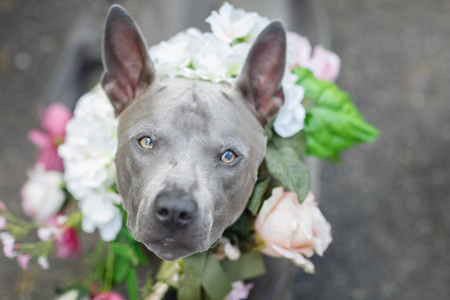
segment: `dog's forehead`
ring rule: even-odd
[[[208,135],[208,131],[213,130],[215,135],[226,134],[232,131],[238,137],[240,132],[245,137],[245,132],[251,133],[262,132],[262,127],[243,102],[241,94],[232,86],[228,84],[220,84],[202,81],[182,79],[172,79],[161,82],[152,88],[126,110],[121,117],[121,124],[127,123],[135,127],[144,126],[148,124],[169,125],[172,131],[181,131],[187,134],[200,132],[204,135]]]

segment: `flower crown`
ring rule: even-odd
[[[314,155],[322,159],[338,160],[340,152],[360,142],[373,142],[378,135],[378,131],[366,122],[351,101],[350,96],[333,83],[339,74],[340,60],[338,56],[319,45],[313,50],[307,38],[287,32],[287,64],[282,84],[285,99],[280,111],[266,126],[267,146],[265,161],[261,167],[267,169],[266,176],[258,179],[245,212],[225,233],[217,246],[207,251],[178,261],[162,263],[155,278],[149,277],[139,296],[136,269],[148,262],[139,243],[135,241],[125,226],[126,214],[121,205],[121,199],[115,187],[115,170],[114,159],[117,146],[117,120],[108,98],[99,85],[79,99],[73,115],[61,104],[54,104],[47,109],[42,119],[43,131],[32,130],[29,137],[40,149],[35,167],[28,173],[29,179],[22,189],[23,210],[34,220],[30,223],[13,216],[0,201],[0,236],[5,256],[17,260],[24,270],[33,256],[44,269],[49,269],[48,255],[55,245],[60,258],[79,255],[82,249],[77,235],[81,232],[92,233],[98,228],[101,240],[91,258],[100,264],[87,282],[82,282],[82,288],[69,287],[65,295],[95,299],[124,298],[110,290],[115,286],[126,282],[130,299],[161,299],[169,288],[191,292],[179,295],[179,299],[201,299],[202,290],[211,299],[245,299],[252,285],[242,282],[265,273],[261,254],[287,258],[308,272],[314,272],[314,265],[307,259],[315,253],[321,256],[331,242],[331,228],[319,209],[313,195],[309,190],[309,171],[300,158],[306,155]],[[218,11],[214,11],[205,21],[211,25],[211,33],[203,33],[192,27],[148,49],[160,77],[181,77],[211,81],[233,83],[240,72],[253,42],[270,21],[254,12],[249,13],[225,3]],[[32,244],[17,243],[36,228],[40,242]],[[77,209],[67,214],[69,201],[77,203]],[[217,279],[213,285],[206,276],[213,276]]]

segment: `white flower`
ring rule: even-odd
[[[248,37],[247,42],[253,43],[262,31],[269,25],[270,21],[268,18],[264,17],[262,17],[256,14],[254,25]]]
[[[219,240],[219,245],[216,250],[214,254],[217,260],[222,260],[226,258],[235,261],[239,259],[241,254],[239,247],[235,246],[232,245],[229,239],[225,237],[221,237],[220,242]]]
[[[24,212],[35,220],[35,221],[42,222],[46,220],[58,212],[65,200],[65,195],[61,188],[63,181],[63,174],[57,171],[46,171],[41,166],[37,165],[36,168],[28,173],[29,179],[21,189],[22,205]]]
[[[115,118],[112,106],[104,93],[100,91],[96,93],[89,93],[80,98],[74,113],[74,117],[69,122],[66,128],[66,136],[65,143],[60,146],[58,150],[59,154],[64,160],[65,170],[64,176],[67,183],[68,190],[78,199],[82,198],[88,194],[93,190],[98,189],[102,190],[114,184],[115,180],[115,172],[114,159],[117,147],[117,138],[116,134],[118,122]]]
[[[226,59],[226,65],[228,69],[227,73],[227,77],[230,78],[229,82],[233,82],[236,77],[240,74],[244,65],[247,56],[252,45],[248,43],[239,43],[231,47],[231,53]]]
[[[283,79],[282,83],[285,100],[279,112],[274,123],[274,129],[281,137],[285,138],[293,136],[298,132],[303,129],[305,116],[305,110],[301,103],[304,97],[305,89],[295,83],[298,77],[290,72],[286,72]]]
[[[114,240],[122,225],[122,216],[120,211],[114,204],[121,204],[121,198],[112,188],[115,183],[115,167],[114,160],[117,148],[117,130],[118,122],[114,115],[114,110],[105,93],[99,88],[81,97],[75,109],[74,116],[69,122],[66,128],[66,136],[65,143],[59,147],[58,152],[64,161],[65,169],[64,176],[68,189],[75,198],[80,201],[80,205],[83,216],[82,223],[82,229],[87,232],[92,232],[98,227],[102,239],[106,241]]]
[[[204,42],[203,34],[197,28],[190,28],[185,31],[179,33],[168,40],[151,47],[149,51],[150,56],[160,77],[174,77],[178,75],[182,75],[188,78],[196,78],[191,66],[193,54],[199,49]]]
[[[3,245],[3,250],[4,254],[6,257],[11,259],[17,256],[17,252],[15,250],[14,252],[15,239],[9,232],[4,232],[0,233],[0,239]]]
[[[47,270],[49,269],[49,263],[47,257],[43,256],[40,256],[37,261],[39,265],[40,265],[42,269]]]
[[[206,38],[201,48],[193,55],[193,59],[192,63],[196,73],[200,79],[209,80],[215,82],[219,82],[226,79],[228,71],[226,64],[227,59],[232,53],[231,47],[227,44],[222,41],[216,39],[206,34],[205,35]]]
[[[122,215],[119,208],[114,204],[119,204],[121,201],[118,194],[110,193],[100,193],[94,194],[94,193],[80,201],[80,206],[83,217],[82,222],[82,229],[86,232],[91,233],[98,227],[101,238],[105,241],[111,241],[115,239],[122,226]]]
[[[240,250],[237,246],[233,246],[231,243],[227,243],[224,247],[224,251],[227,258],[231,260],[235,261],[239,259],[241,254]]]
[[[259,17],[257,13],[248,13],[242,9],[234,9],[234,6],[227,2],[226,1],[218,11],[213,11],[209,17],[204,21],[211,25],[211,30],[217,38],[227,43],[230,43],[236,39],[240,38],[244,38],[252,32],[257,22]]]

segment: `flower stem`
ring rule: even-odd
[[[104,290],[106,291],[110,291],[112,287],[112,284],[114,272],[114,259],[115,259],[113,250],[111,248],[109,244],[107,252],[108,251],[106,264],[105,281]]]

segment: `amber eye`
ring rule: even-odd
[[[229,150],[226,150],[222,155],[221,160],[226,163],[229,164],[235,161],[235,160],[237,156],[233,151]]]
[[[151,138],[147,136],[142,138],[139,141],[140,146],[145,149],[153,149],[153,142]]]

